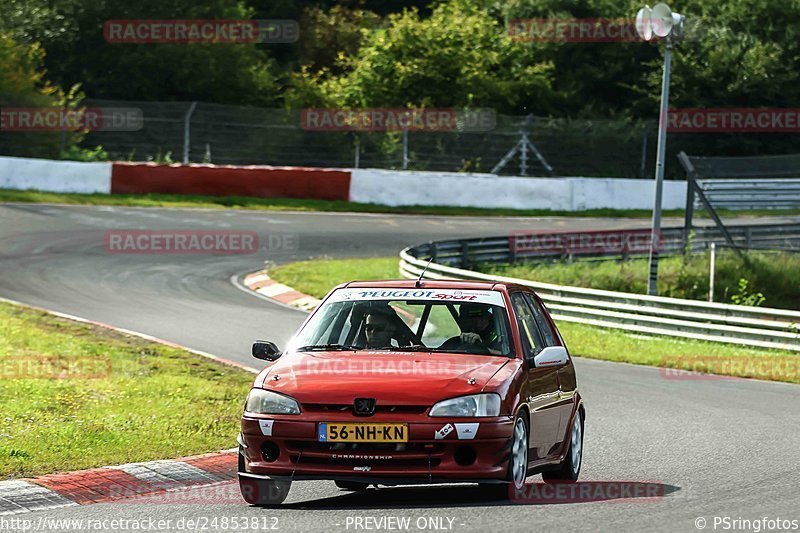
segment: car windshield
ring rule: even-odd
[[[513,352],[506,308],[501,293],[494,291],[480,291],[429,289],[358,289],[338,289],[321,307],[290,343],[289,350],[306,351],[317,351],[327,346],[332,350],[344,351],[348,350],[438,352],[461,354],[477,354],[511,356]]]

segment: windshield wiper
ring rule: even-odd
[[[333,344],[323,344],[321,345],[309,345],[300,347],[295,350],[299,352],[304,351],[355,351],[359,349],[358,347],[349,345]]]
[[[430,352],[434,350],[434,348],[430,348],[423,345],[413,345],[409,346],[388,347],[388,351],[398,351],[419,352]]]

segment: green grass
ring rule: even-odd
[[[386,258],[352,259],[339,260],[325,259],[302,261],[275,267],[269,270],[270,277],[299,291],[319,298],[323,297],[337,284],[349,281],[360,280],[393,279],[401,279],[399,271],[399,260],[396,256]]]
[[[67,320],[27,308],[0,303],[0,478],[21,477],[130,462],[172,458],[234,447],[244,399],[254,377],[249,372],[215,362],[187,352],[94,326]],[[71,361],[73,370],[59,378],[42,368],[43,358],[56,358],[65,366]]]
[[[691,340],[628,334],[619,330],[607,329],[566,322],[558,324],[572,355],[603,360],[698,371],[741,377],[800,383],[800,356],[786,351],[753,349],[734,345]],[[398,259],[392,258],[306,261],[275,267],[269,271],[270,277],[299,291],[321,298],[335,285],[351,280],[394,279],[399,278]]]
[[[444,206],[407,206],[399,207],[351,202],[282,198],[219,197],[167,194],[117,194],[113,195],[61,193],[0,189],[0,202],[51,203],[83,205],[105,205],[109,206],[240,209],[276,211],[314,211],[413,214],[459,216],[546,216],[648,218],[652,215],[650,210],[592,209],[578,212],[537,209],[520,210],[516,209],[458,207]],[[800,210],[786,211],[762,211],[719,212],[727,216],[750,215],[782,215],[800,214]],[[663,216],[683,217],[683,209],[663,211]]]
[[[748,253],[749,262],[745,263],[733,252],[718,253],[715,269],[715,301],[730,303],[736,303],[737,296],[762,293],[765,299],[761,306],[800,310],[800,253]],[[578,261],[570,263],[526,264],[488,264],[477,266],[482,271],[492,274],[557,284],[644,294],[646,290],[649,270],[647,258],[621,262],[613,261]],[[659,295],[671,297],[707,300],[709,288],[709,253],[693,255],[686,261],[681,257],[664,257],[659,262]],[[739,286],[741,278],[747,280],[747,287],[743,292]]]

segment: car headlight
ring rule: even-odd
[[[459,397],[441,401],[435,404],[430,411],[429,416],[436,417],[478,417],[499,416],[501,400],[499,395],[494,393]]]
[[[300,414],[300,410],[298,402],[290,397],[267,390],[254,388],[250,392],[247,399],[245,410],[252,413],[265,414]]]

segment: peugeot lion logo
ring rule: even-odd
[[[375,411],[376,401],[374,398],[356,398],[354,401],[354,414],[358,416],[369,416],[373,415]]]

